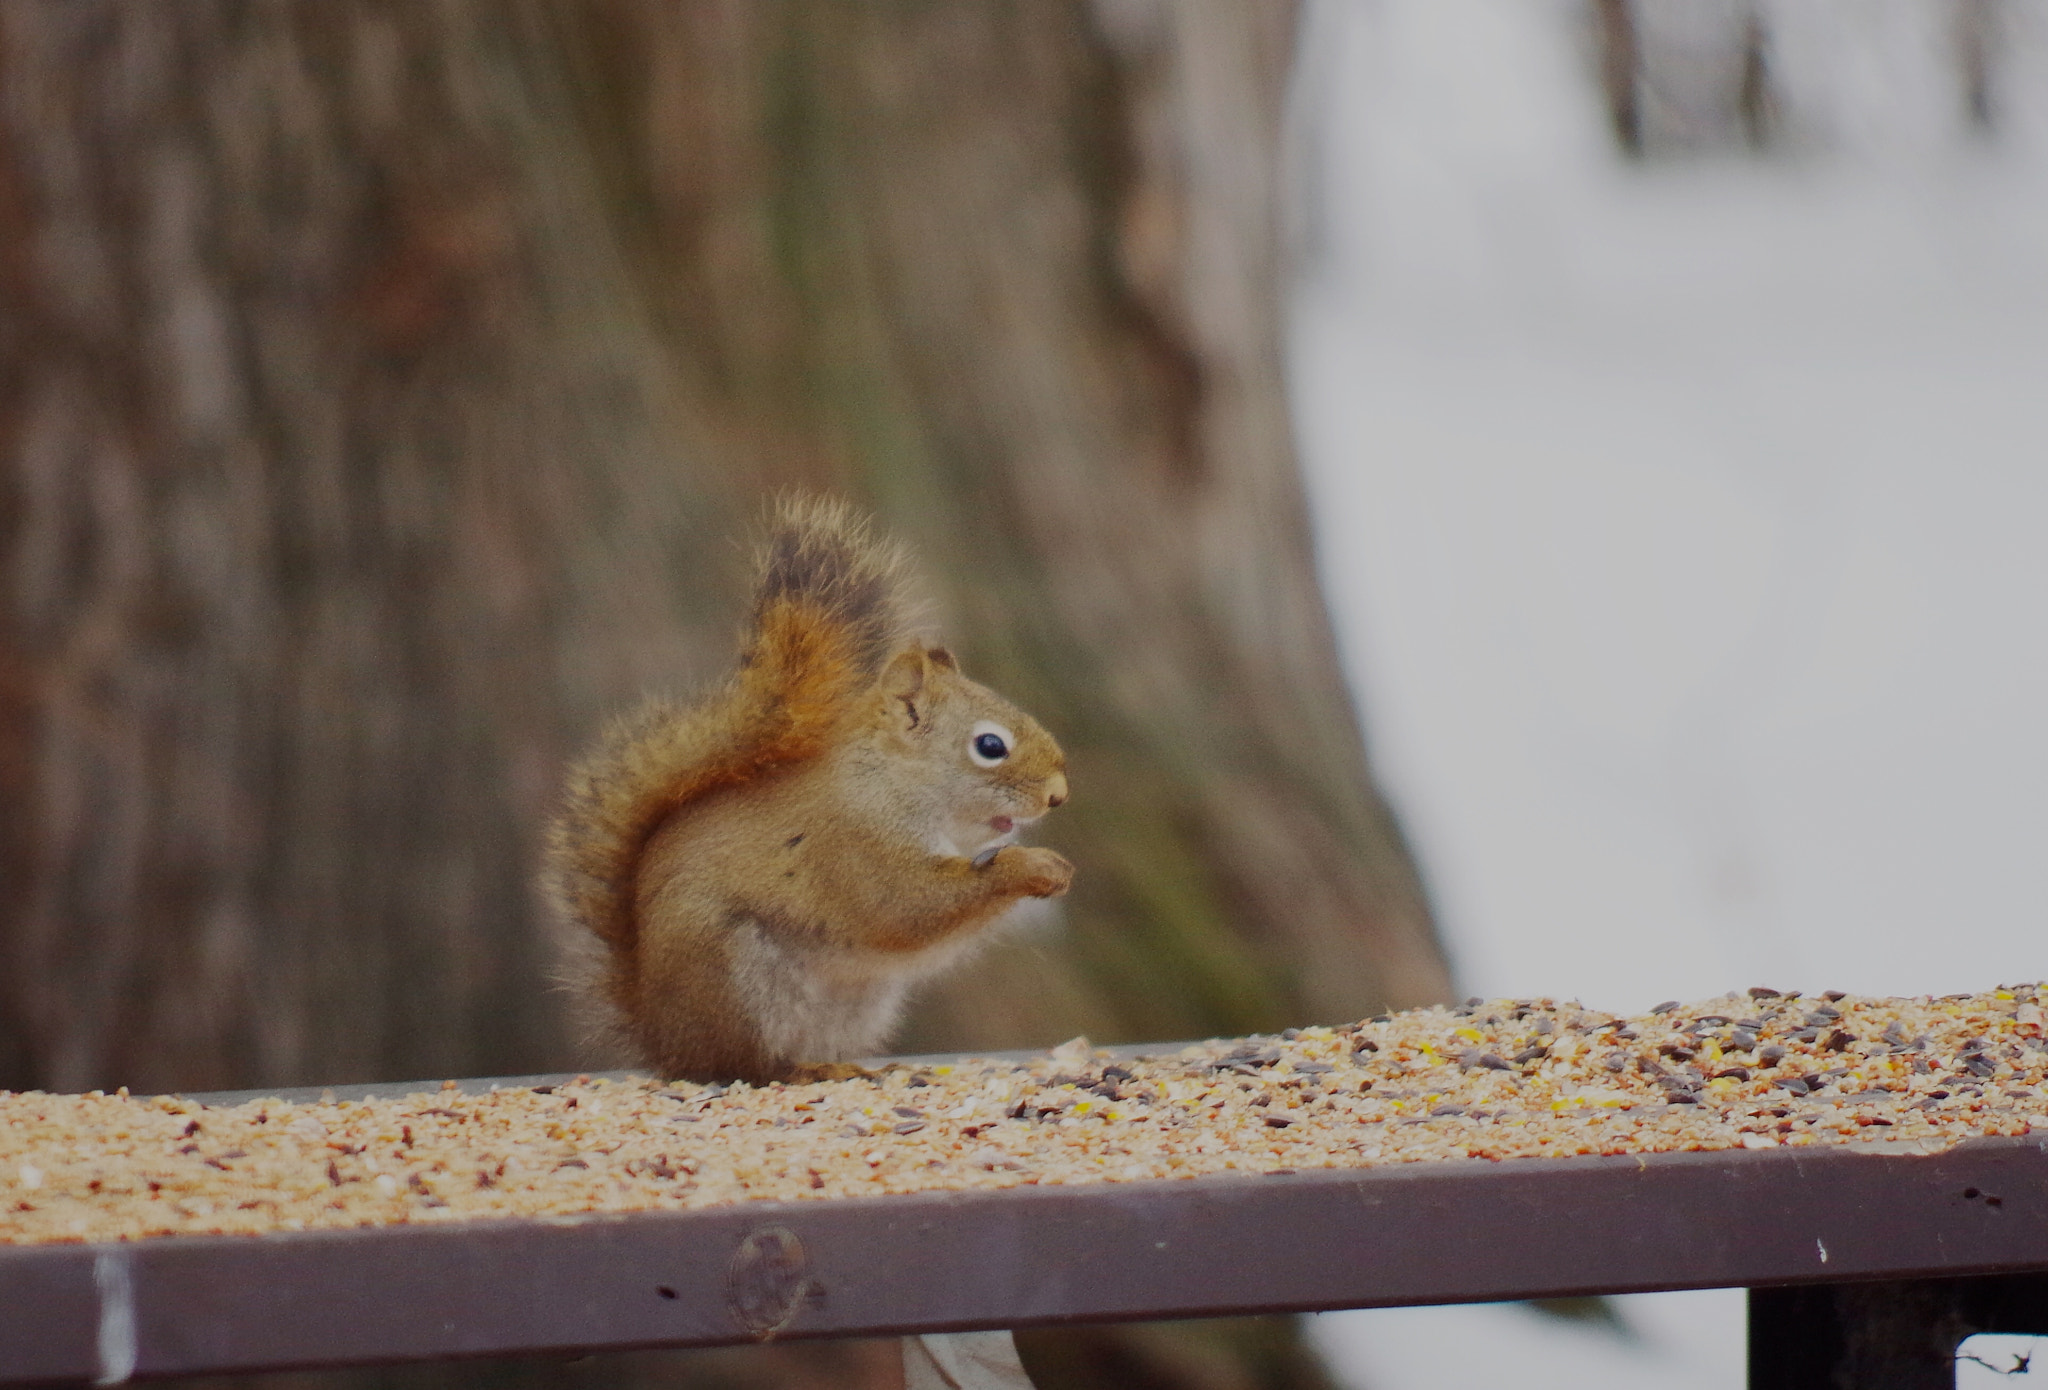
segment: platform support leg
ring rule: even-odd
[[[2015,1275],[1764,1288],[1749,1291],[1748,1384],[1751,1390],[1953,1390],[1955,1351],[1966,1338],[1979,1332],[2048,1334],[2048,1275]]]

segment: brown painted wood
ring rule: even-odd
[[[2048,1149],[2034,1138],[1973,1141],[1941,1155],[1893,1156],[1841,1147],[1443,1164],[729,1207],[693,1212],[392,1227],[254,1238],[172,1237],[120,1245],[0,1249],[0,1379],[99,1375],[106,1287],[132,1289],[137,1373],[156,1375],[576,1349],[703,1345],[797,1338],[1731,1286],[1754,1287],[2048,1271]]]

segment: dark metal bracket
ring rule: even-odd
[[[1957,1350],[1965,1339],[1979,1332],[2048,1334],[2048,1274],[2023,1274],[1752,1289],[1749,1294],[1749,1390],[1952,1390]]]

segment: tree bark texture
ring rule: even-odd
[[[568,1060],[530,886],[535,838],[565,754],[633,686],[699,670],[721,638],[726,509],[705,505],[722,475],[670,466],[689,446],[661,422],[660,346],[624,291],[578,139],[512,11],[419,5],[13,5],[0,32],[7,370],[0,414],[4,469],[6,735],[5,1085],[201,1087],[532,1067]]]
[[[581,1065],[533,882],[536,844],[566,760],[641,691],[696,686],[730,663],[747,531],[775,487],[827,487],[862,499],[926,561],[944,634],[971,672],[1034,711],[1067,745],[1075,794],[1044,834],[1080,867],[1060,918],[1020,932],[926,995],[902,1041],[918,1049],[1171,1038],[1337,1020],[1443,997],[1449,982],[1410,859],[1371,778],[1317,588],[1281,386],[1277,158],[1293,13],[1266,0],[922,3],[396,0],[153,5],[0,0],[0,1086],[196,1088],[515,1072]],[[1310,1362],[1290,1343],[1199,1384],[1310,1384]],[[1077,1330],[1060,1355],[1128,1368],[1151,1341]]]

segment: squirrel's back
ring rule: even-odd
[[[907,566],[899,548],[874,536],[868,524],[844,502],[792,497],[779,504],[767,540],[759,551],[752,614],[737,670],[722,686],[694,705],[655,699],[611,727],[596,751],[571,772],[564,809],[549,830],[546,886],[564,912],[608,947],[614,996],[629,988],[637,934],[637,873],[648,841],[677,811],[723,788],[741,785],[822,753],[910,629]]]

